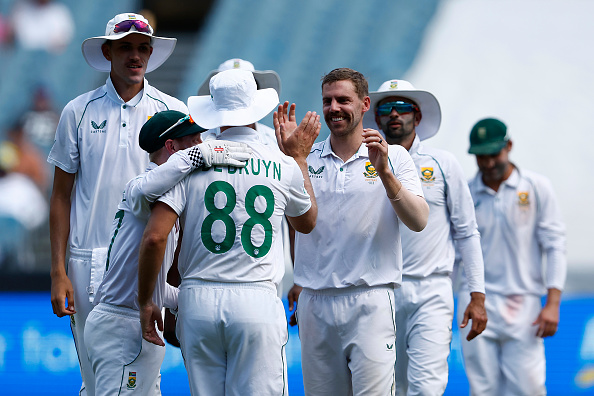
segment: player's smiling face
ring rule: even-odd
[[[354,84],[349,80],[342,80],[326,84],[322,87],[323,107],[323,112],[325,121],[332,134],[336,136],[345,136],[351,134],[361,123],[364,114],[369,108],[369,96],[363,99],[359,98],[356,92]]]
[[[104,44],[102,48],[104,55],[111,63],[111,79],[129,86],[140,84],[142,85],[148,62],[153,50],[148,36],[140,34],[130,34],[121,39],[113,41],[110,45]]]

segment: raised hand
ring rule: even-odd
[[[309,154],[312,146],[319,134],[321,129],[320,116],[314,112],[308,111],[299,125],[296,124],[295,107],[294,103],[289,106],[289,102],[285,102],[284,104],[279,106],[277,111],[274,112],[273,118],[273,122],[279,147],[283,153],[297,159],[305,159]]]
[[[368,153],[370,161],[376,170],[379,172],[384,169],[388,169],[388,145],[381,135],[376,129],[366,128],[363,133],[363,141],[368,149]]]

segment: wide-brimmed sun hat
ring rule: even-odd
[[[105,58],[101,49],[102,44],[107,40],[118,40],[130,34],[141,34],[150,37],[153,50],[147,65],[146,74],[156,69],[166,61],[173,51],[175,47],[177,39],[163,37],[153,36],[153,29],[148,22],[142,15],[133,13],[123,13],[117,15],[107,23],[104,36],[91,37],[85,40],[82,44],[82,49],[83,55],[87,63],[94,69],[103,72],[110,72],[111,68],[111,62]]]
[[[433,94],[427,91],[415,89],[411,83],[405,80],[399,80],[395,79],[386,81],[379,87],[378,91],[368,93],[371,100],[370,109],[364,114],[363,123],[363,127],[377,129],[378,127],[375,118],[377,105],[382,100],[391,96],[397,96],[409,99],[416,103],[422,114],[422,118],[418,126],[415,127],[415,131],[421,141],[433,136],[438,132],[441,121],[441,111],[439,103]]]
[[[209,129],[225,126],[240,126],[252,124],[260,120],[276,108],[279,102],[279,98],[276,90],[272,88],[258,89],[252,72],[245,70],[233,69],[217,73],[210,81],[209,86],[210,94],[201,96],[192,96],[188,98],[188,108],[191,116],[195,119],[199,120],[202,127]]]
[[[221,71],[232,70],[232,69],[247,70],[252,72],[257,83],[258,89],[272,88],[276,90],[280,98],[281,90],[281,83],[279,75],[274,70],[266,70],[262,71],[256,70],[251,62],[238,58],[234,58],[226,61],[219,65],[218,70],[212,70],[198,89],[198,95],[210,95],[209,87],[209,83],[212,77]]]

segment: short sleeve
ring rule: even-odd
[[[173,187],[166,193],[160,197],[157,201],[164,203],[170,207],[176,212],[179,217],[184,210],[187,200],[187,181],[192,178],[186,178],[177,184]]]
[[[57,128],[54,143],[47,159],[48,163],[52,164],[60,168],[67,173],[74,173],[78,172],[80,156],[78,144],[78,137],[75,112],[72,100],[66,106],[62,112]]]
[[[292,159],[294,163],[293,172],[290,186],[289,187],[289,197],[285,211],[285,214],[290,217],[297,217],[302,215],[310,209],[311,205],[311,199],[305,188],[303,175],[297,163]]]

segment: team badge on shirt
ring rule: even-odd
[[[308,168],[310,178],[316,178],[321,179],[322,177],[321,173],[322,174],[325,168],[326,167],[322,166],[316,170],[310,165]]]
[[[527,192],[518,192],[518,202],[520,206],[527,206],[530,204],[529,197],[529,193]]]
[[[127,388],[130,389],[134,389],[136,386],[136,372],[129,372],[129,375],[127,384]]]
[[[378,174],[374,167],[371,163],[370,161],[367,161],[365,165],[365,170],[363,173],[366,179],[367,182],[371,184],[375,183],[378,177]]]
[[[435,180],[434,172],[433,167],[421,167],[421,172],[420,170],[421,176],[421,182],[426,183],[433,183]]]

